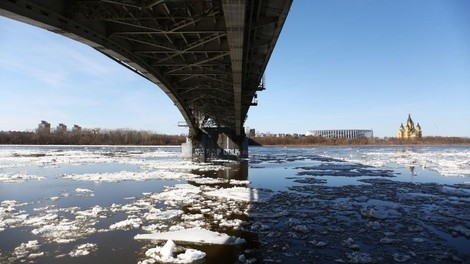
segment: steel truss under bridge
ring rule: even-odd
[[[81,42],[94,48],[158,85],[171,99],[183,115],[193,135],[208,126],[230,128],[239,136],[243,131],[243,126],[248,110],[257,91],[266,67],[288,13],[292,0],[96,0],[36,0],[32,1],[18,0],[0,0],[0,15],[41,27]]]

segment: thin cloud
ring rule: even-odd
[[[33,63],[29,63],[23,58],[17,58],[13,56],[2,56],[0,63],[0,68],[4,69],[3,72],[10,71],[19,73],[23,75],[27,78],[31,78],[39,81],[51,86],[55,87],[59,87],[63,86],[65,78],[62,73],[58,72],[52,72],[47,69],[43,67],[39,68]],[[0,77],[1,79],[6,78],[3,73]]]

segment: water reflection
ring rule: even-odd
[[[205,177],[225,179],[228,180],[248,180],[248,171],[249,167],[248,162],[243,162],[241,163],[216,163],[224,166],[225,168],[218,170],[210,170],[206,171],[200,170],[192,170],[191,173]]]
[[[248,171],[249,167],[248,162],[243,162],[239,163],[227,163],[223,164],[225,167],[225,169],[219,170],[216,173],[217,178],[221,178],[229,180],[231,179],[236,180],[240,180],[240,181],[249,179],[248,178]]]

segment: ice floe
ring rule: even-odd
[[[81,150],[77,149],[74,150],[60,151],[53,149],[45,149],[41,151],[25,149],[0,149],[0,169],[6,169],[37,166],[35,167],[44,167],[77,166],[85,164],[115,164],[134,165],[140,169],[135,171],[107,172],[100,173],[66,174],[62,176],[67,179],[101,182],[140,181],[159,179],[189,179],[195,176],[191,171],[221,170],[225,168],[224,166],[205,163],[195,163],[183,160],[179,158],[179,153],[166,151],[159,148],[156,148],[151,151],[146,152],[130,151],[116,152],[100,149],[96,150],[85,149]],[[0,182],[17,183],[32,180],[40,180],[45,177],[26,173],[0,172]]]
[[[466,189],[454,187],[446,186],[442,186],[442,192],[448,194],[464,196],[470,196],[470,189]]]
[[[0,173],[0,182],[9,183],[20,183],[31,180],[42,180],[46,178],[42,176],[30,175],[29,175],[25,173],[16,174],[14,173]]]
[[[273,194],[273,192],[265,190],[259,190],[251,188],[237,187],[231,188],[223,188],[208,192],[205,193],[206,195],[211,196],[222,198],[239,200],[249,202],[266,202]]]
[[[229,179],[219,178],[199,177],[195,177],[197,178],[192,178],[189,180],[193,183],[200,185],[215,185],[219,184],[242,185],[248,185],[250,182],[246,180],[239,180]]]
[[[82,244],[75,247],[75,249],[71,251],[68,255],[72,257],[77,257],[89,255],[91,253],[97,250],[97,245],[93,243],[85,243],[87,244]]]
[[[77,174],[68,174],[63,176],[63,178],[68,179],[85,181],[104,182],[110,182],[133,181],[142,181],[160,179],[167,179],[165,180],[174,179],[188,179],[196,176],[192,174],[188,173],[176,173],[172,171],[144,171],[138,172],[120,171],[122,172],[108,173],[99,173]]]
[[[38,235],[45,238],[50,241],[58,243],[68,243],[76,240],[80,238],[85,237],[96,232],[96,229],[93,227],[95,223],[95,219],[83,219],[71,220],[66,218],[57,221],[53,221],[46,224],[41,223],[39,227],[32,230],[32,234]]]
[[[166,187],[164,192],[153,194],[152,193],[151,198],[164,201],[168,204],[176,205],[179,202],[190,200],[194,198],[198,197],[201,192],[200,188],[196,186],[188,184],[177,184],[171,187]]]
[[[182,210],[170,210],[162,211],[158,209],[154,209],[154,208],[148,212],[144,214],[143,218],[149,221],[156,220],[166,220],[174,218],[179,216],[184,213],[183,212]]]
[[[441,149],[420,147],[420,148],[409,147],[395,148],[382,148],[368,148],[358,149],[356,155],[351,155],[351,151],[337,152],[327,152],[326,156],[351,162],[365,164],[377,167],[383,167],[389,164],[395,163],[405,166],[418,166],[436,171],[445,176],[470,176],[470,149],[466,148],[456,149],[457,148]]]
[[[22,244],[17,247],[16,247],[14,251],[15,255],[19,258],[23,258],[29,255],[31,252],[39,249],[39,244],[37,240],[32,240],[25,243],[20,243]]]
[[[80,193],[84,193],[88,194],[93,193],[93,191],[89,189],[80,188],[76,188],[75,191],[75,192]]]
[[[30,228],[32,234],[43,238],[50,242],[61,243],[68,243],[87,236],[98,231],[93,227],[96,223],[98,218],[102,218],[106,217],[106,210],[98,205],[88,209],[81,210],[77,207],[67,208],[62,208],[58,209],[53,206],[38,207],[31,210],[37,214],[27,214],[22,211],[18,211],[17,207],[25,205],[11,200],[2,202],[0,208],[0,231],[9,228],[17,227]],[[72,219],[67,218],[58,214],[62,212],[66,212],[73,215]]]
[[[206,253],[198,250],[192,249],[186,249],[184,253],[177,254],[175,258],[174,255],[177,250],[176,245],[172,240],[168,240],[162,248],[158,246],[154,248],[148,249],[145,253],[146,256],[151,258],[137,262],[140,264],[148,264],[157,262],[160,263],[173,263],[177,264],[182,263],[202,263],[205,257],[206,257]]]
[[[192,228],[183,230],[149,234],[139,234],[134,237],[134,239],[139,240],[146,240],[163,241],[172,240],[178,243],[186,244],[209,245],[237,245],[245,243],[244,239],[238,237],[230,236],[226,234],[216,232],[204,229],[196,228]]]
[[[111,225],[110,228],[111,229],[130,230],[128,229],[138,228],[143,224],[142,219],[138,218],[130,218],[125,220],[124,220]]]

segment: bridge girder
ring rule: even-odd
[[[94,48],[158,85],[170,98],[182,114],[192,133],[196,133],[208,125],[233,129],[237,135],[241,135],[246,116],[289,10],[292,0],[185,0],[179,1],[161,0],[3,0],[0,3],[0,15],[31,24],[57,33],[81,42]]]

